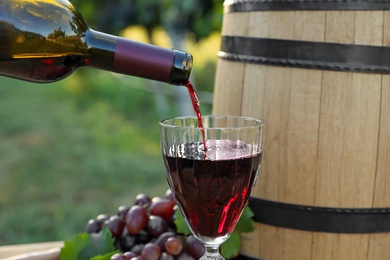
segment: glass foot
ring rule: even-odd
[[[208,254],[203,256],[199,259],[202,260],[225,260],[220,254],[216,254],[210,255]]]

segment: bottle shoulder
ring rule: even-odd
[[[74,53],[79,51],[82,52],[86,47],[83,38],[89,29],[79,13],[71,6],[66,4],[67,1],[48,1],[42,0],[38,1],[6,0],[2,0],[0,4],[0,35],[4,36],[0,38],[0,47],[8,50],[10,55],[14,58],[21,56],[41,56],[43,51],[49,56],[62,55],[67,52]]]
[[[68,1],[38,0],[2,0],[0,3],[0,21],[7,22],[13,25],[17,30],[35,33],[48,38],[69,36],[67,37],[76,36],[80,37],[89,29],[82,16]]]

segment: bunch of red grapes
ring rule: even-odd
[[[186,260],[199,259],[204,253],[204,246],[196,239],[192,235],[186,236],[182,234],[178,234],[174,222],[174,214],[176,206],[176,202],[172,193],[169,189],[165,194],[165,198],[156,197],[152,198],[145,194],[141,194],[137,195],[132,206],[120,206],[116,214],[111,216],[104,214],[99,215],[94,219],[89,220],[85,228],[86,232],[91,234],[98,233],[104,228],[108,228],[114,240],[115,248],[121,252],[112,256],[110,260]]]

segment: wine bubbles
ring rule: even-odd
[[[251,145],[239,140],[235,141],[231,140],[207,140],[206,143],[207,151],[205,151],[203,142],[193,142],[185,143],[177,145],[170,147],[168,152],[168,156],[182,158],[200,160],[229,160],[236,159],[253,156],[253,155],[258,153],[257,149],[253,149]]]

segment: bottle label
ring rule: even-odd
[[[115,54],[115,60],[114,64],[116,72],[153,80],[164,82],[169,82],[174,59],[174,51],[149,44],[132,41],[124,38],[118,38]]]

